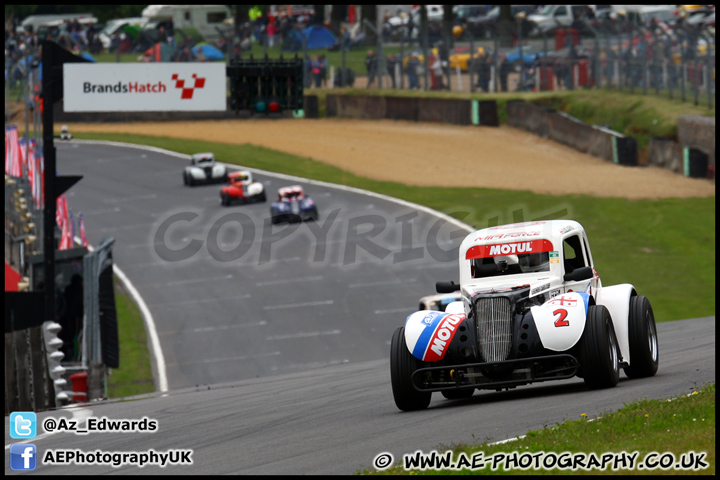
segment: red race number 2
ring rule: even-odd
[[[558,318],[554,321],[554,326],[557,327],[569,326],[569,321],[565,320],[566,316],[567,318],[568,313],[566,309],[558,309],[553,312],[553,315],[558,315]]]

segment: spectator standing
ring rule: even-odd
[[[443,72],[443,76],[445,76],[449,81],[449,49],[446,43],[442,40],[437,42],[438,52],[440,59]]]
[[[319,56],[318,61],[320,70],[321,86],[323,87],[327,87],[327,75],[329,67],[327,57],[323,54]]]
[[[311,71],[314,81],[316,89],[321,87],[321,71],[319,57],[314,55],[311,62]]]
[[[386,66],[387,72],[391,80],[393,89],[397,88],[396,83],[395,73],[397,62],[396,58],[394,54],[387,54]]]
[[[489,88],[490,70],[490,64],[488,60],[489,55],[483,53],[478,59],[477,77],[478,75],[477,83],[477,87],[481,89],[484,92],[488,92]]]
[[[369,49],[365,61],[367,72],[368,81],[367,82],[367,88],[370,88],[374,83],[377,72],[377,58],[373,50]]]
[[[418,70],[420,66],[420,62],[418,56],[414,53],[412,53],[408,61],[407,66],[407,72],[409,84],[409,89],[419,89],[419,77]]]
[[[505,54],[500,54],[499,71],[499,79],[500,87],[501,91],[506,92],[508,91],[508,76],[512,70],[512,66],[508,60]]]
[[[271,17],[268,24],[267,29],[268,47],[274,47],[278,33],[278,29],[275,22],[275,18]]]

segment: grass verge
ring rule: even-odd
[[[427,206],[450,215],[478,228],[499,224],[553,217],[575,219],[584,226],[588,234],[596,267],[605,285],[632,283],[639,293],[650,298],[657,322],[715,315],[715,198],[662,199],[658,200],[630,200],[615,198],[598,198],[582,195],[549,196],[526,192],[473,188],[419,188],[392,182],[382,182],[360,177],[332,166],[304,158],[251,145],[236,145],[134,135],[102,133],[78,133],[77,138],[110,140],[149,145],[187,154],[212,150],[219,161],[370,190]]]
[[[585,416],[541,430],[528,432],[524,438],[503,444],[456,445],[448,447],[439,447],[436,451],[441,455],[452,451],[450,458],[453,463],[467,468],[436,470],[422,469],[421,454],[406,455],[412,463],[396,465],[377,474],[383,475],[452,474],[574,475],[583,474],[621,475],[634,474],[691,474],[714,475],[716,459],[715,450],[715,385],[711,384],[690,394],[671,400],[647,400],[627,405],[622,409],[593,420]],[[695,470],[682,468],[682,461],[699,466],[704,464],[689,461],[697,458],[708,467]],[[618,462],[614,470],[609,452],[619,459],[625,458],[625,463]],[[671,468],[651,467],[671,459]],[[477,468],[483,460],[486,464],[485,468],[472,469],[473,459]],[[630,468],[630,457],[636,454],[634,468]],[[579,460],[574,471],[571,467],[573,459]],[[590,455],[594,455],[597,465],[593,464]],[[642,462],[647,468],[637,468]],[[534,468],[537,461],[541,468]],[[427,458],[431,452],[423,452]],[[376,473],[366,470],[360,473]],[[518,468],[527,465],[531,468]],[[493,469],[493,461],[497,468]]]
[[[115,278],[115,296],[118,322],[120,354],[120,367],[112,370],[111,374],[108,378],[108,397],[114,399],[155,392],[145,328],[141,313],[130,295],[126,292],[117,278]]]

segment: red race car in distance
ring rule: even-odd
[[[229,185],[223,187],[220,194],[220,201],[223,206],[227,206],[233,203],[237,203],[266,202],[266,195],[263,185],[259,182],[254,182],[250,171],[243,170],[229,173],[228,178]]]

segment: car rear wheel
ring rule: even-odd
[[[630,299],[630,305],[628,321],[628,330],[630,357],[630,365],[624,368],[625,375],[630,378],[639,378],[653,376],[657,372],[659,360],[658,337],[652,308],[648,299],[643,296],[635,296]]]
[[[228,194],[223,192],[222,194],[221,192],[221,205],[226,206],[230,205],[230,199]]]
[[[404,327],[399,327],[393,334],[391,345],[391,379],[393,395],[396,404],[398,408],[404,411],[409,411],[425,409],[429,406],[431,399],[432,392],[421,392],[415,389],[411,376],[421,366],[421,362],[414,357],[408,350],[406,345],[404,333]]]
[[[602,305],[589,305],[585,329],[580,341],[580,349],[579,353],[584,382],[591,389],[597,389],[614,387],[619,382],[619,349],[610,314],[606,307]]]

